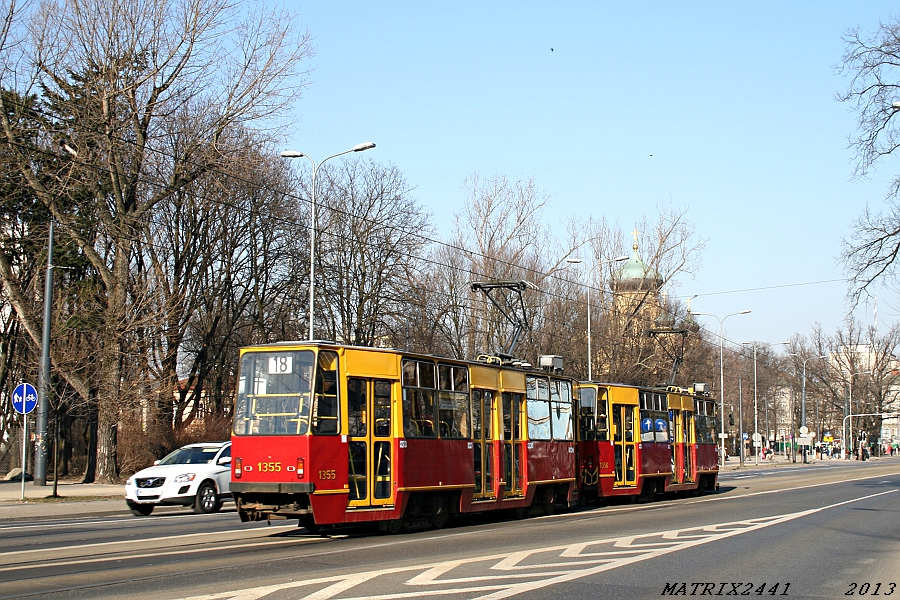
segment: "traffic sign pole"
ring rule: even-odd
[[[27,413],[22,413],[23,425],[22,449],[21,456],[21,470],[20,474],[21,482],[21,500],[25,501],[25,484],[26,462],[26,451],[27,429]]]
[[[21,498],[24,502],[25,496],[26,451],[27,431],[27,417],[28,413],[32,412],[37,404],[37,392],[32,384],[26,383],[20,383],[14,390],[11,398],[14,410],[22,415],[23,421],[22,453],[21,472]]]

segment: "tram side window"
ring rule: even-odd
[[[347,385],[348,423],[348,435],[356,437],[361,437],[366,435],[367,426],[366,403],[366,383],[364,379],[348,379]]]
[[[712,402],[702,401],[697,401],[695,417],[694,421],[696,430],[696,443],[716,443],[717,420],[715,412],[715,407]]]
[[[641,442],[654,442],[653,419],[652,411],[653,405],[652,393],[645,391],[641,391],[639,395],[640,421],[640,438]]]
[[[571,384],[569,381],[557,380],[550,380],[550,406],[551,432],[554,440],[565,441],[570,441],[574,439],[574,433],[572,425],[572,401]]]
[[[485,440],[489,440],[493,439],[492,423],[494,406],[493,408],[493,392],[489,391],[483,391],[483,401],[482,420]]]
[[[526,380],[526,402],[528,429],[528,440],[551,440],[551,413],[549,401],[549,395],[550,387],[549,382],[546,378],[529,376]]]
[[[606,390],[602,388],[600,390],[600,396],[597,403],[596,430],[596,440],[601,441],[609,441],[609,425],[608,410],[609,410]]]
[[[389,381],[377,380],[374,383],[374,435],[378,437],[387,437],[391,435],[391,384]]]
[[[596,400],[597,393],[594,388],[580,388],[579,393],[579,432],[581,441],[594,441],[597,436],[596,409],[597,411]]]
[[[319,351],[318,364],[316,372],[314,408],[313,415],[313,434],[337,434],[339,430],[338,369],[338,357],[336,353],[331,351]]]
[[[482,390],[473,390],[471,396],[471,413],[473,437],[475,439],[481,439],[482,435]]]
[[[402,383],[404,436],[412,438],[436,438],[435,417],[435,365],[430,362],[407,359],[402,362],[403,379]]]
[[[461,366],[446,365],[440,364],[438,368],[439,374],[438,410],[439,422],[439,433],[442,438],[469,438],[469,403],[468,368]]]
[[[653,415],[654,417],[655,442],[668,443],[669,441],[669,417],[667,412],[658,411],[654,411]]]

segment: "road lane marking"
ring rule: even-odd
[[[334,576],[281,583],[188,597],[181,600],[257,600],[271,594],[300,593],[302,598],[310,600],[326,600],[341,594],[342,600],[390,600],[431,596],[461,595],[471,599],[476,592],[480,600],[499,600],[585,577],[664,555],[798,519],[830,509],[896,492],[890,490],[825,506],[787,514],[636,535],[629,535],[520,551],[514,553],[496,554]],[[368,590],[388,586],[383,593],[348,596],[344,594],[364,583]],[[398,584],[394,581],[399,574],[408,574],[407,578]],[[464,573],[453,573],[464,568]]]
[[[52,551],[67,554],[77,550],[106,548],[111,546],[116,548],[116,552],[122,552],[121,546],[128,545],[143,545],[150,544],[160,547],[170,547],[171,543],[179,540],[210,536],[222,536],[228,541],[236,539],[250,539],[257,537],[270,535],[273,529],[297,529],[297,525],[283,526],[274,526],[266,529],[258,528],[251,530],[230,530],[215,532],[206,532],[124,540],[86,543],[62,548],[51,547],[0,552],[0,567],[7,565],[21,566],[29,560],[42,561],[48,560],[41,556]]]
[[[239,549],[247,549],[262,546],[273,546],[291,543],[300,543],[316,541],[315,539],[305,538],[296,539],[282,539],[221,546],[217,545],[204,548],[189,548],[181,550],[165,550],[126,555],[117,554],[116,560],[120,561],[163,556],[171,556],[187,554],[197,554],[203,552],[220,552],[224,550]],[[46,560],[29,564],[13,564],[8,566],[0,567],[0,573],[10,571],[18,572],[33,569],[44,569],[48,567],[56,567],[78,565],[105,562],[109,562],[110,557],[105,555],[100,557],[85,558]]]

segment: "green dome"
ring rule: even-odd
[[[633,247],[633,253],[630,259],[618,270],[614,276],[612,284],[617,290],[631,290],[640,291],[657,290],[662,287],[664,281],[656,270],[650,267],[643,262],[638,255],[637,250],[637,243]]]

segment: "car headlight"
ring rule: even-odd
[[[130,478],[126,479],[125,485],[127,486],[132,484],[133,480],[133,478],[132,477],[128,477]]]
[[[178,483],[187,482],[193,481],[195,477],[195,473],[185,473],[187,474],[182,474],[175,477],[173,481]]]

